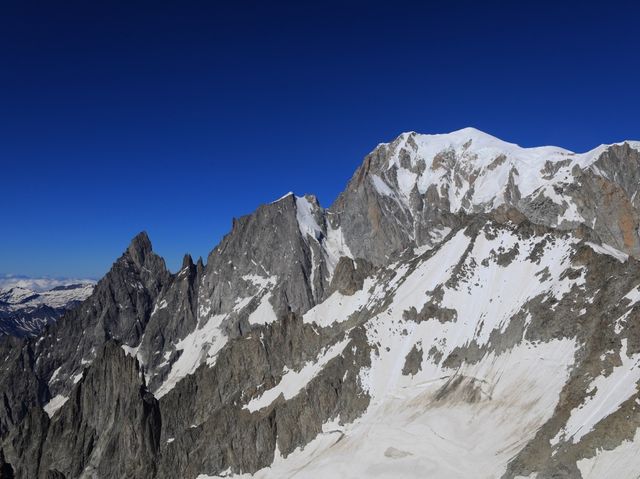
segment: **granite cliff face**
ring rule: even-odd
[[[144,233],[136,237],[87,299],[34,339],[7,338],[0,343],[0,477],[59,478],[197,478],[239,475],[259,477],[607,477],[636,477],[640,472],[640,392],[640,236],[640,142],[626,142],[579,154],[552,147],[524,149],[469,128],[445,135],[407,133],[369,153],[334,205],[324,210],[313,196],[287,195],[238,220],[205,262],[186,256],[178,273],[170,273]]]

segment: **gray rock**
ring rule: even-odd
[[[5,461],[4,452],[0,449],[0,479],[14,479],[14,474],[13,469],[11,465]]]
[[[95,477],[106,478],[137,477],[142,478],[155,476],[161,426],[160,410],[157,401],[146,389],[143,376],[135,359],[126,355],[122,348],[112,341],[108,341],[100,352],[94,363],[88,367],[64,404],[50,419],[38,406],[31,409],[25,420],[13,430],[4,444],[7,454],[16,465],[17,477],[49,478],[68,477]]]

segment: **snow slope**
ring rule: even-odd
[[[406,262],[389,266],[397,274],[390,280],[383,276],[368,278],[363,289],[348,297],[337,292],[304,315],[304,320],[325,328],[346,321],[355,311],[375,310],[376,305],[391,298],[382,311],[364,323],[369,344],[373,345],[370,367],[361,369],[359,382],[372,400],[365,414],[351,424],[341,424],[336,417],[315,440],[285,458],[278,455],[272,465],[253,474],[219,476],[270,478],[377,477],[498,478],[506,472],[508,463],[552,416],[572,370],[578,345],[570,338],[534,341],[524,339],[533,313],[526,314],[531,301],[556,301],[568,294],[580,294],[585,284],[584,274],[571,263],[578,241],[570,237],[534,236],[525,239],[509,228],[497,228],[487,225],[475,235],[463,228],[432,252]],[[269,406],[276,397],[293,398],[344,345],[337,345],[298,372],[287,372],[279,385],[253,398],[245,408],[252,412]],[[606,379],[596,381],[607,397],[612,385],[626,377],[625,388],[635,387],[635,358],[623,359],[623,365]],[[614,402],[595,396],[588,416],[594,420],[616,409]],[[444,359],[470,347],[482,348],[477,360],[448,365]],[[433,311],[417,321],[407,311],[419,312],[429,303],[454,313],[445,319]],[[418,370],[406,373],[406,359],[414,349],[421,351]],[[520,333],[507,332],[511,323],[527,315]],[[513,345],[497,349],[494,343],[499,337]],[[534,249],[540,254],[535,258],[530,255]],[[573,428],[573,415],[566,427]]]

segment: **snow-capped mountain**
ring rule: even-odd
[[[43,286],[51,284],[48,280],[40,280],[20,279],[18,284],[27,284],[35,288],[31,289],[17,285],[0,290],[0,336],[9,335],[21,337],[28,336],[36,336],[42,332],[45,326],[54,322],[68,310],[79,304],[92,294],[94,283],[87,280],[79,283],[72,283],[60,284],[49,289],[43,289]],[[55,279],[55,283],[62,282]]]
[[[50,276],[36,277],[21,275],[6,274],[0,276],[0,289],[6,290],[15,287],[27,289],[37,292],[47,291],[60,286],[65,286],[77,284],[95,284],[96,281],[92,279],[82,278],[60,277],[48,277]]]
[[[522,148],[470,128],[443,135],[407,133],[371,151],[334,204],[325,210],[314,197],[288,194],[233,222],[233,228],[204,262],[185,256],[181,270],[171,275],[143,232],[136,237],[87,299],[36,338],[0,342],[0,383],[6,393],[0,408],[0,465],[21,477],[92,478],[330,477],[633,478],[640,474],[640,328],[640,199],[640,142],[624,142],[577,154],[556,147]]]

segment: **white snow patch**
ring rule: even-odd
[[[628,299],[630,302],[629,307],[634,305],[640,302],[640,286],[637,286],[630,291],[624,297],[624,299]]]
[[[377,192],[382,195],[385,196],[395,197],[395,194],[391,188],[386,184],[382,178],[375,174],[372,174],[370,177],[373,185]]]
[[[137,355],[139,347],[139,345],[135,347],[131,347],[127,345],[122,345],[122,348],[125,352],[125,354],[135,358]]]
[[[253,296],[249,296],[244,298],[240,297],[236,298],[233,308],[234,311],[240,311],[250,303],[253,298]]]
[[[62,368],[62,366],[60,366],[54,371],[48,383],[49,385],[53,384],[56,380]]]
[[[313,215],[314,207],[305,197],[296,197],[296,216],[301,234],[305,239],[308,235],[318,241],[322,236],[322,230]]]
[[[394,472],[400,477],[430,477],[447,478],[470,477],[501,477],[510,459],[534,436],[536,431],[552,414],[562,388],[568,377],[576,345],[571,339],[537,344],[523,343],[500,355],[491,352],[475,365],[466,364],[458,371],[443,369],[423,360],[423,369],[414,376],[403,376],[401,372],[406,351],[419,339],[423,345],[446,335],[437,321],[428,321],[415,328],[406,336],[391,334],[385,331],[370,338],[381,343],[380,356],[372,355],[372,366],[369,372],[369,393],[373,396],[371,408],[341,443],[345,449],[341,459],[329,451],[324,463],[325,471],[329,470],[329,458],[344,467],[351,462],[386,473],[382,477],[391,477]],[[481,391],[481,402],[470,404],[454,396],[441,402],[434,402],[433,396],[454,373],[473,379]],[[385,462],[383,456],[385,449],[390,447],[410,454],[402,458],[405,463]]]
[[[414,248],[413,252],[415,256],[419,256],[433,249],[433,246],[427,244]]]
[[[301,370],[296,372],[285,367],[282,378],[276,386],[263,392],[260,396],[251,400],[244,408],[254,412],[268,406],[282,394],[286,400],[290,399],[298,394],[324,367],[330,360],[340,355],[348,343],[350,338],[345,339],[333,345],[320,355],[315,362],[308,362],[303,366]]]
[[[314,322],[321,327],[327,327],[333,324],[345,321],[354,313],[360,310],[367,305],[370,299],[370,295],[369,290],[374,282],[372,278],[366,278],[363,284],[363,287],[352,295],[344,295],[338,291],[333,292],[324,302],[318,304],[304,314],[302,319],[306,323],[310,323]]]
[[[50,418],[65,404],[69,397],[58,394],[49,401],[43,408],[44,410]]]
[[[327,266],[330,273],[332,275],[339,260],[343,256],[353,259],[353,255],[345,241],[343,233],[340,227],[334,229],[328,224],[326,237],[322,244]]]
[[[155,315],[159,310],[166,308],[168,304],[166,300],[167,299],[163,299],[157,303],[156,304],[151,314],[151,316]]]
[[[294,193],[290,191],[291,192],[288,192],[276,200],[271,203],[272,204],[276,203],[290,196],[294,195]]]
[[[625,322],[632,311],[630,308],[629,310],[620,317],[618,318],[614,324],[614,331],[616,334],[620,334],[622,332],[623,328],[623,322]]]
[[[261,298],[259,306],[249,315],[248,320],[250,324],[265,324],[274,322],[278,319],[272,305],[270,301],[272,294],[268,293]]]
[[[182,351],[181,355],[173,364],[169,374],[163,383],[154,393],[157,398],[161,398],[175,386],[179,380],[188,375],[192,374],[197,368],[201,364],[205,361],[209,364],[212,364],[217,354],[227,342],[227,338],[220,328],[222,322],[227,315],[222,314],[212,316],[206,323],[199,328],[195,330],[175,345],[176,349]]]
[[[397,171],[397,180],[400,191],[407,200],[409,199],[412,190],[415,184],[417,179],[417,175],[409,170],[401,167]]]
[[[600,245],[590,242],[586,242],[587,245],[597,253],[607,255],[612,257],[623,263],[628,260],[629,256],[625,253],[609,245],[604,243]]]

